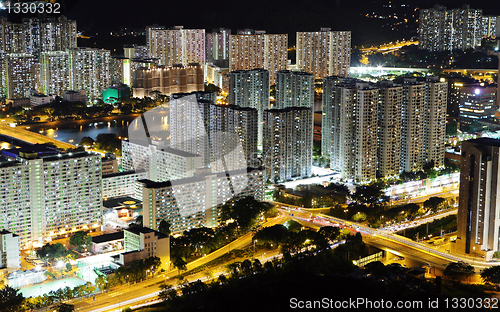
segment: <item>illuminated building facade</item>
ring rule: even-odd
[[[392,81],[384,81],[379,83],[378,123],[377,146],[377,172],[380,177],[391,177],[398,176],[400,172],[401,139],[403,86],[393,84]]]
[[[228,63],[229,59],[230,43],[231,30],[224,28],[218,28],[220,29],[215,29],[211,32],[206,32],[206,62],[214,64],[215,62],[218,66],[225,67],[229,67]]]
[[[467,85],[460,88],[460,114],[459,119],[461,128],[466,131],[477,121],[489,119],[495,116],[497,96],[497,89],[492,86]]]
[[[91,48],[78,48],[69,50],[70,66],[70,88],[73,90],[85,89],[88,101],[93,101],[96,99],[102,99],[102,91],[111,85],[110,70],[110,51],[108,50]]]
[[[251,70],[261,68],[268,70],[270,73],[270,83],[275,85],[276,77],[276,72],[287,69],[287,57],[288,39],[286,34],[266,34],[249,30],[240,34],[230,36],[231,45],[230,46],[230,58],[229,65],[230,71],[245,70]]]
[[[185,66],[181,65],[169,66],[167,67],[161,66],[154,68],[140,68],[134,71],[133,70],[132,81],[134,97],[142,98],[146,96],[151,97],[151,91],[158,91],[164,95],[169,95],[173,93],[185,92],[202,91],[204,90],[204,72],[203,67],[199,64],[190,64]]]
[[[483,24],[482,10],[471,9],[467,5],[460,9],[447,10],[446,7],[437,5],[433,8],[420,10],[419,25],[419,48],[432,51],[461,50],[473,49],[481,45],[481,40],[484,34],[487,30]]]
[[[314,104],[314,77],[311,73],[289,71],[289,70],[277,72],[276,91],[276,108],[279,109],[290,107],[304,107],[313,108]]]
[[[462,142],[462,159],[461,157],[459,200],[457,223],[457,238],[455,244],[455,252],[475,256],[484,256],[487,261],[491,260],[494,253],[499,250],[499,235],[500,223],[498,207],[500,207],[499,198],[500,189],[499,178],[499,168],[500,140],[488,138],[480,138]]]
[[[59,96],[63,95],[64,91],[70,90],[70,79],[71,81],[70,73],[69,52],[57,51],[55,52],[42,52],[40,56],[40,89],[42,93]]]
[[[283,109],[273,109],[264,111],[263,156],[264,166],[266,170],[266,179],[274,183],[281,181],[286,181],[293,178],[308,177],[312,174],[312,161],[313,127],[312,120],[313,112],[312,108],[302,107],[290,107]]]
[[[297,42],[296,46],[297,60],[297,66],[298,70],[314,74],[315,79],[322,79],[328,76],[335,76],[348,77],[350,66],[351,44],[351,31],[333,31],[329,28],[321,28],[320,32],[297,32]]]
[[[148,40],[147,44],[149,48],[149,57],[159,59],[159,65],[169,66],[176,65],[187,65],[193,63],[205,64],[205,29],[185,29],[181,26],[177,26],[170,29],[165,29],[162,27],[154,27],[148,28]]]
[[[6,95],[8,99],[25,98],[30,91],[31,90],[36,88],[37,68],[36,58],[33,55],[24,53],[11,53],[5,55],[5,65],[4,65],[6,76]]]
[[[0,165],[0,196],[4,202],[0,209],[3,217],[0,221],[0,227],[19,235],[22,244],[36,241],[42,243],[49,235],[62,234],[73,231],[100,227],[102,215],[102,201],[101,156],[84,152],[54,155],[37,156],[37,153],[20,152],[17,161],[8,161]]]
[[[259,117],[258,140],[260,145],[262,141],[262,130],[263,114],[265,110],[270,108],[270,96],[269,71],[261,68],[250,70],[240,70],[229,72],[229,93],[228,98],[229,104],[244,107],[248,107],[257,109]]]

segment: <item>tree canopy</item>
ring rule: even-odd
[[[474,267],[462,261],[458,262],[450,263],[445,269],[443,273],[443,275],[450,278],[454,280],[460,277],[468,277],[474,274]]]
[[[481,278],[483,279],[485,283],[498,284],[500,284],[500,265],[496,265],[498,266],[492,266],[488,268],[483,269],[480,274]]]
[[[17,311],[21,305],[24,299],[23,295],[20,293],[18,289],[13,288],[9,286],[5,286],[4,288],[0,289],[0,306],[2,310],[8,312],[13,311]]]
[[[73,245],[77,250],[81,252],[82,251],[86,248],[90,250],[92,242],[92,237],[84,231],[79,231],[77,232],[71,236],[69,241],[71,245]]]

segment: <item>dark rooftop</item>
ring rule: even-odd
[[[97,236],[92,237],[92,243],[96,243],[96,244],[113,241],[121,239],[124,239],[124,235],[123,231],[119,231],[121,232],[109,233],[111,234],[105,234]]]
[[[255,168],[249,167],[243,169],[227,172],[213,173],[209,173],[201,175],[195,175],[192,177],[184,178],[171,181],[155,182],[148,179],[143,179],[136,181],[144,184],[148,188],[160,188],[172,186],[172,182],[174,182],[174,185],[178,185],[200,181],[204,181],[207,175],[216,175],[219,177],[226,177],[228,174],[231,175],[246,173],[251,173],[249,172],[264,170],[261,168]]]
[[[114,198],[103,201],[103,206],[106,208],[114,208],[114,209],[123,207],[124,206],[137,205],[141,205],[143,201],[141,201],[129,196],[126,196],[122,197]],[[134,202],[134,204],[130,203],[125,203],[128,202]]]
[[[156,236],[160,238],[166,238],[169,236],[149,228],[145,227],[131,227],[127,229],[124,230],[135,234],[137,234],[135,235],[150,233],[155,233],[155,237]]]
[[[130,170],[132,171],[127,171],[114,173],[106,174],[101,177],[106,178],[110,178],[112,177],[123,176],[138,173],[142,173],[147,171],[145,170],[140,170],[134,171],[136,170]]]
[[[500,147],[500,139],[496,139],[484,137],[483,138],[479,138],[466,141],[463,143],[467,142],[475,144],[480,144],[484,145]]]

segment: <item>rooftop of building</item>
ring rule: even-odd
[[[3,229],[1,230],[0,231],[0,235],[10,234],[12,233],[14,237],[15,237],[19,236],[7,230]]]
[[[145,227],[132,227],[124,230],[137,235],[141,234],[154,233],[156,234],[154,235],[160,238],[166,238],[169,236],[149,228]]]
[[[41,158],[45,161],[51,161],[65,159],[79,158],[91,156],[92,157],[102,157],[98,154],[96,154],[89,152],[87,152],[83,151],[85,152],[80,152],[66,153],[64,154],[60,153],[56,155],[43,156],[39,157]]]
[[[92,243],[98,244],[102,243],[109,242],[117,240],[124,239],[124,232],[122,231],[119,232],[111,233],[92,237]]]
[[[185,157],[196,157],[200,156],[200,155],[175,149],[167,145],[163,145],[166,143],[164,141],[154,140],[150,138],[149,141],[141,140],[134,140],[134,142],[127,142],[130,144],[139,145],[144,147],[155,146],[157,147],[157,149],[162,151],[168,153]]]
[[[102,177],[104,178],[109,178],[121,176],[133,175],[134,174],[146,172],[145,170],[140,170],[134,171],[136,170],[131,170],[129,171],[119,172],[107,174],[104,174]]]
[[[59,154],[61,152],[55,148],[47,146],[48,145],[39,144],[35,144],[33,145],[27,146],[2,150],[2,154],[8,157],[15,158],[13,159],[17,158],[21,154],[35,154],[36,152],[36,157],[39,157]]]
[[[259,171],[263,171],[263,168],[255,168],[249,167],[243,169],[225,172],[215,173],[206,173],[196,174],[192,177],[184,178],[175,180],[159,182],[152,181],[148,179],[143,179],[136,181],[143,184],[147,188],[161,188],[168,187],[190,183],[197,182],[205,180],[207,176],[225,177],[230,176],[238,175],[239,174],[255,172]]]
[[[483,137],[481,138],[473,139],[466,141],[462,142],[464,143],[468,143],[485,145],[490,146],[500,147],[500,139],[496,139]]]
[[[142,203],[142,201],[129,196],[122,196],[124,197],[120,197],[108,199],[103,201],[103,207],[113,209],[117,209],[129,206],[136,206],[134,205],[140,206]]]

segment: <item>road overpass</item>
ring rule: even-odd
[[[11,127],[8,125],[0,124],[0,134],[14,138],[31,144],[38,144],[53,143],[57,148],[64,149],[76,148],[76,146],[72,144],[64,142],[51,138],[45,136],[38,133],[32,132],[28,130],[22,129],[18,127]]]

